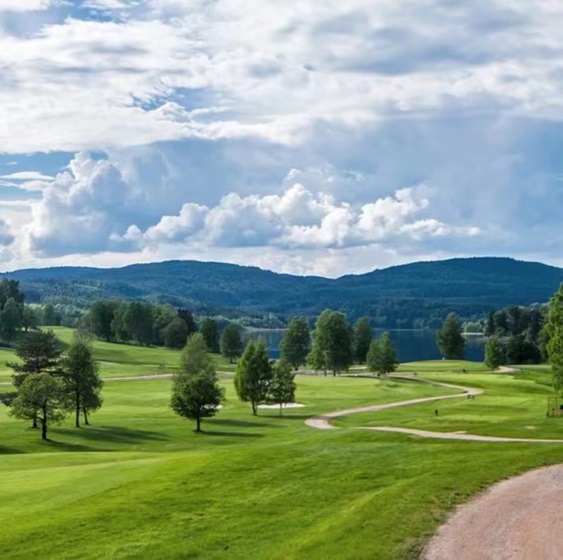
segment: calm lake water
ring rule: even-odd
[[[442,359],[436,344],[436,332],[432,330],[388,330],[390,336],[396,348],[399,362],[405,362]],[[274,358],[279,357],[279,349],[284,330],[279,330],[262,329],[245,332],[245,340],[262,338],[267,344],[270,354]],[[484,340],[479,337],[470,336],[466,338],[466,359],[480,362],[484,361]],[[378,329],[375,334],[379,336],[383,331]]]

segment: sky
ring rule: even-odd
[[[468,256],[508,256],[563,266],[563,1],[553,0],[244,0],[0,0],[0,270],[67,265],[112,266],[175,259],[233,262],[284,272],[335,277],[413,261]]]

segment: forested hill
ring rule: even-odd
[[[351,319],[366,314],[383,327],[404,327],[435,326],[450,311],[457,311],[465,320],[481,315],[493,308],[547,302],[563,281],[563,269],[504,258],[472,258],[410,264],[337,279],[295,276],[229,264],[180,261],[135,265],[117,269],[106,269],[66,267],[46,269],[22,270],[0,275],[19,280],[29,302],[46,302],[87,307],[93,300],[104,298],[143,299],[154,302],[168,302],[176,306],[189,307],[200,313],[259,316],[270,313],[286,317],[295,314],[315,315],[327,307],[347,312]]]

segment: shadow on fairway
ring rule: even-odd
[[[8,455],[23,454],[26,452],[17,449],[3,446],[0,446],[0,455]]]
[[[58,434],[77,436],[83,439],[93,441],[102,441],[128,444],[136,444],[147,441],[167,441],[171,438],[161,433],[131,429],[123,427],[113,426],[99,426],[94,427],[90,426],[77,429],[61,429],[57,430]]]
[[[43,442],[44,445],[52,449],[50,450],[63,451],[77,452],[108,451],[112,451],[111,449],[107,449],[93,448],[85,445],[75,444],[59,441],[53,440],[50,436],[48,440]],[[58,430],[57,435],[63,431],[65,430]]]
[[[218,418],[213,420],[213,425],[223,425],[228,426],[245,428],[268,427],[275,427],[275,425],[270,423],[263,422],[257,421],[249,421],[233,419],[224,419]]]
[[[263,437],[263,434],[242,432],[236,432],[214,431],[208,431],[204,429],[201,433],[202,436],[213,436],[239,438],[254,438]]]

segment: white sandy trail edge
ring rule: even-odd
[[[330,423],[332,419],[365,412],[377,412],[390,409],[456,398],[481,395],[485,392],[480,389],[430,381],[425,379],[394,376],[393,378],[406,379],[428,383],[438,386],[461,390],[460,394],[431,397],[402,401],[391,403],[346,409],[328,413],[309,419],[305,422],[308,426],[319,429],[339,429]],[[555,439],[510,438],[506,437],[485,436],[455,432],[438,432],[397,427],[385,426],[372,427],[364,426],[358,428],[360,429],[384,432],[400,433],[418,437],[445,440],[470,441],[500,443],[563,443],[563,440]]]

